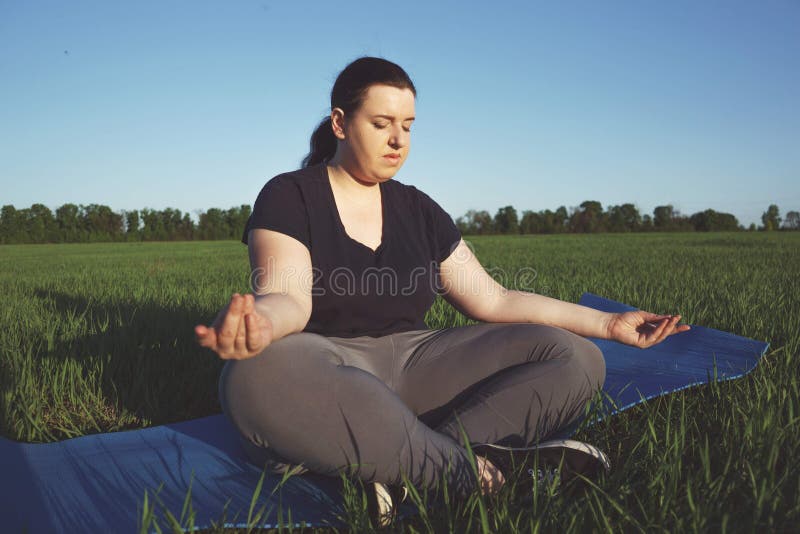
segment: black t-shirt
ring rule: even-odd
[[[309,249],[313,268],[312,314],[304,331],[335,337],[378,336],[429,327],[424,323],[424,316],[440,291],[438,280],[438,265],[449,256],[459,243],[461,235],[450,216],[426,194],[414,187],[392,180],[379,184],[382,199],[383,219],[382,243],[375,251],[348,236],[339,216],[325,163],[279,175],[268,181],[258,196],[242,240],[246,245],[249,229],[256,228],[274,230],[295,238]]]

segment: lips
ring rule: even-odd
[[[400,161],[401,157],[399,154],[388,154],[383,156],[383,157],[391,162],[396,162]]]

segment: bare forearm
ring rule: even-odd
[[[609,338],[608,330],[609,324],[614,315],[587,307],[532,293],[514,290],[507,290],[496,302],[490,315],[483,319],[490,322],[527,322],[551,325],[566,329],[579,335],[600,338]]]
[[[255,309],[257,313],[266,317],[270,320],[273,328],[272,339],[273,342],[292,333],[299,332],[304,329],[309,319],[309,315],[295,298],[287,294],[279,293],[271,293],[255,296]]]

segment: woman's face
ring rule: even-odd
[[[385,85],[373,85],[368,88],[360,108],[348,116],[343,114],[339,108],[335,109],[332,114],[334,132],[339,140],[336,158],[353,177],[365,182],[381,182],[389,180],[396,174],[407,158],[410,146],[410,129],[415,117],[415,97],[410,89],[402,89]]]

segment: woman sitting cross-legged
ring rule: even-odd
[[[393,493],[404,480],[423,489],[445,481],[453,493],[465,495],[476,488],[494,493],[507,478],[516,453],[539,447],[541,457],[563,453],[574,471],[590,472],[609,465],[602,451],[573,440],[553,440],[579,420],[587,402],[604,383],[605,363],[599,348],[582,336],[611,339],[645,348],[690,327],[678,324],[680,317],[633,311],[615,315],[524,291],[506,290],[484,271],[447,213],[421,190],[393,179],[408,157],[417,90],[404,70],[394,63],[366,56],[351,63],[338,76],[331,94],[331,112],[311,136],[311,150],[300,169],[269,179],[258,196],[243,239],[249,248],[254,294],[234,295],[211,326],[196,326],[197,341],[227,360],[218,383],[223,411],[238,430],[251,460],[276,472],[297,464],[316,473],[333,475],[344,472],[368,482],[384,497]],[[479,324],[430,330],[422,319],[438,294]],[[466,444],[477,452],[478,479],[470,467]],[[392,509],[386,497],[377,503],[383,514]]]

